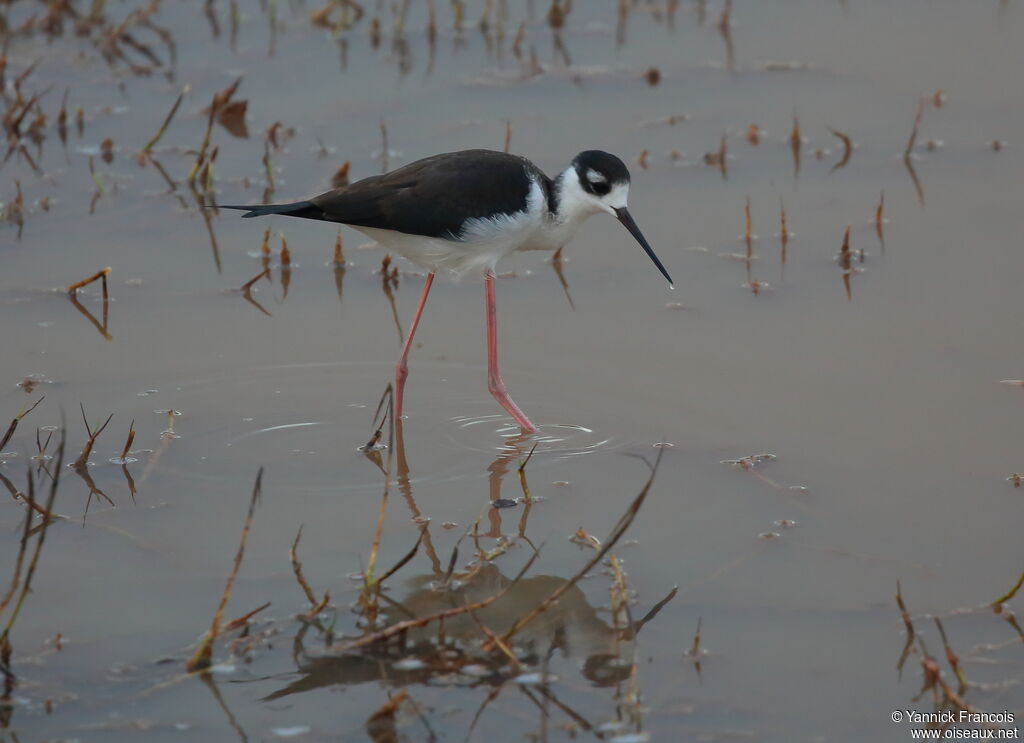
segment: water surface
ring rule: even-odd
[[[395,721],[405,739],[489,740],[649,735],[656,740],[875,740],[909,736],[890,711],[933,708],[921,689],[920,648],[896,671],[905,636],[894,598],[897,580],[929,652],[944,662],[941,640],[927,614],[940,614],[969,680],[966,701],[980,710],[1022,712],[1020,638],[991,612],[952,613],[1002,596],[1021,574],[1020,493],[1006,478],[1020,468],[1021,388],[998,383],[1024,376],[1020,345],[1020,132],[1024,130],[1021,12],[1012,2],[792,3],[773,3],[723,2],[631,3],[623,30],[616,3],[575,3],[556,38],[543,3],[494,2],[487,36],[477,27],[484,4],[466,3],[463,31],[454,30],[451,6],[438,3],[433,46],[425,5],[414,3],[397,38],[391,8],[366,3],[367,17],[339,35],[313,25],[304,2],[240,5],[234,39],[227,6],[215,3],[216,34],[200,2],[165,5],[152,19],[174,37],[176,59],[149,29],[135,29],[163,64],[145,76],[105,62],[90,37],[10,34],[6,83],[40,60],[21,87],[49,117],[41,148],[24,140],[40,174],[17,152],[5,163],[0,192],[8,204],[24,190],[24,224],[0,232],[0,413],[8,419],[45,394],[7,446],[0,473],[21,490],[37,427],[67,425],[71,460],[86,440],[80,402],[94,427],[113,413],[87,469],[102,498],[75,472],[65,471],[34,586],[11,635],[16,686],[0,735],[12,740],[360,740],[368,716],[401,687],[411,698]],[[582,148],[618,152],[632,167],[631,211],[678,283],[673,293],[619,225],[595,216],[565,251],[566,288],[540,253],[510,259],[497,289],[505,382],[546,434],[527,467],[533,507],[493,510],[491,499],[522,497],[516,469],[532,445],[509,443],[509,422],[487,393],[482,289],[476,282],[436,283],[413,351],[402,445],[409,468],[401,489],[392,484],[379,561],[389,566],[409,551],[426,516],[431,544],[390,581],[390,596],[424,614],[445,606],[451,594],[432,590],[459,538],[479,519],[483,549],[511,542],[456,599],[478,600],[509,584],[535,545],[544,547],[528,576],[481,618],[498,632],[571,577],[591,554],[567,540],[580,527],[602,540],[649,476],[644,460],[664,456],[648,499],[615,553],[623,562],[639,619],[676,584],[680,592],[625,648],[614,641],[607,570],[596,569],[521,640],[535,672],[545,654],[556,680],[536,689],[510,682],[474,717],[496,685],[330,652],[323,635],[291,618],[309,608],[288,566],[288,549],[303,524],[300,552],[310,584],[331,594],[336,634],[355,634],[354,603],[377,521],[383,475],[361,452],[424,279],[408,264],[385,292],[378,252],[344,229],[345,271],[331,266],[336,231],[329,225],[200,213],[185,180],[203,136],[210,97],[241,76],[249,138],[213,128],[215,197],[226,204],[261,200],[267,187],[264,131],[281,121],[282,149],[270,149],[276,201],[320,193],[346,159],[354,179],[381,171],[381,121],[385,122],[391,167],[437,152],[505,144],[554,175]],[[253,480],[264,466],[263,494],[228,615],[273,602],[252,624],[253,648],[217,643],[218,674],[182,677],[190,647],[207,627],[232,561]],[[59,288],[111,266],[107,339]],[[178,187],[135,158],[186,84],[183,106],[153,154]],[[3,513],[3,572],[14,563],[24,508],[10,498]],[[270,279],[255,283],[250,303],[237,289],[263,270],[259,255],[264,228],[271,227]],[[133,497],[117,457],[134,419]],[[96,283],[77,296],[102,329],[103,306]],[[849,292],[836,258],[850,224]],[[751,471],[721,463],[760,453],[775,455]],[[920,100],[924,110],[908,170],[904,155]],[[54,126],[68,88],[68,144]],[[752,218],[751,262],[743,261],[746,199]],[[632,684],[608,655],[637,659]],[[16,29],[34,11],[14,3],[6,19]],[[792,234],[781,262],[779,205]],[[842,168],[843,142],[829,128],[848,134],[856,147]],[[687,652],[701,620],[700,668]],[[883,247],[873,219],[884,190]],[[725,167],[704,162],[726,139]],[[791,151],[794,116],[800,121],[799,164]],[[471,638],[474,623],[449,626],[453,638]],[[281,232],[289,245],[291,268],[280,266]],[[110,23],[136,6],[108,7]],[[463,541],[459,570],[474,557]]]

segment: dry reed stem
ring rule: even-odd
[[[1024,584],[1024,572],[1022,572],[1015,585],[1005,594],[990,604],[991,607],[1001,611],[1001,605],[1012,599]]]
[[[504,145],[504,152],[509,154],[511,145],[512,131],[512,125],[510,120],[506,120],[506,127]]]
[[[189,90],[187,85],[185,89],[181,92],[158,130],[142,149],[142,153],[148,155],[154,146],[160,141],[177,112],[183,100],[185,93]]]
[[[8,428],[0,442],[0,451],[2,451],[4,446],[7,444],[14,434],[20,421],[29,414],[41,403],[45,396],[41,396],[36,402],[13,418]]]
[[[271,147],[269,141],[264,143],[264,153],[261,159],[264,169],[267,184],[266,191],[267,195],[272,194],[275,189],[275,170],[271,158]]]
[[[885,242],[883,228],[885,196],[883,189],[880,193],[880,199],[875,212],[875,230],[880,243],[880,248],[884,253],[885,247]]]
[[[382,437],[384,428],[388,421],[393,418],[392,401],[393,403],[393,389],[390,382],[386,388],[379,401],[373,417],[373,423],[377,426],[371,437],[363,448],[367,450],[374,448],[380,441]],[[380,415],[383,409],[383,416]]]
[[[264,470],[260,467],[255,481],[242,531],[239,546],[221,598],[212,620],[210,628],[200,642],[195,652],[186,664],[186,671],[191,672],[206,670],[211,664],[213,642],[221,631],[221,623],[223,614],[231,594],[234,581],[240,568],[244,554],[246,542],[251,529],[255,508],[261,497],[262,478]]]
[[[337,170],[332,177],[331,182],[333,188],[340,188],[349,185],[349,174],[351,167],[351,161],[346,160]]]
[[[327,605],[330,599],[329,591],[325,591],[322,599],[318,601],[303,573],[302,566],[297,556],[297,547],[301,537],[303,528],[301,525],[295,539],[289,551],[289,557],[296,579],[310,603],[311,609],[300,617],[312,621]]]
[[[330,595],[328,591],[325,591],[323,598],[318,602],[312,606],[310,610],[306,613],[297,615],[297,618],[301,621],[308,623],[312,623],[316,621],[320,613],[324,611],[329,604],[330,600]]]
[[[79,456],[73,464],[73,468],[77,470],[86,467],[88,458],[93,448],[98,437],[105,429],[113,417],[113,413],[108,416],[104,423],[95,430],[91,429],[84,410],[84,405],[80,402],[80,407],[82,415],[88,434],[88,439]]]
[[[106,267],[86,279],[74,283],[68,286],[66,290],[68,294],[73,294],[85,286],[98,280],[105,280],[107,275],[112,271],[112,267]]]
[[[207,125],[203,139],[195,161],[186,180],[191,185],[193,185],[205,158],[207,149],[209,145],[216,113],[217,105],[216,106],[217,96],[215,93],[209,111]]]
[[[951,647],[942,623],[940,617],[933,617],[941,637],[946,655],[947,661],[957,677],[959,683],[958,694],[963,694],[967,687],[967,682],[960,666],[959,659]]]
[[[843,282],[848,301],[852,301],[852,289],[851,285],[852,263],[852,256],[849,243],[849,238],[851,226],[848,224],[845,230],[844,237],[839,256],[839,264],[843,272],[842,277]]]
[[[386,173],[389,169],[389,154],[388,131],[386,124],[383,118],[380,121],[380,129],[382,141],[381,158],[382,173]]]
[[[274,150],[279,150],[281,146],[281,142],[278,138],[278,131],[282,129],[283,125],[281,121],[275,121],[264,133],[265,140],[270,143]]]
[[[640,620],[634,622],[629,636],[635,636],[642,630],[644,626],[655,618],[667,604],[671,602],[676,596],[679,590],[678,586],[673,586],[669,593],[654,605],[651,608]]]
[[[923,638],[917,637],[922,657],[921,662],[924,677],[921,692],[912,700],[916,702],[923,696],[926,691],[931,690],[933,694],[933,701],[938,710],[940,704],[939,691],[942,693],[941,703],[943,707],[953,707],[974,714],[979,714],[980,710],[964,700],[960,693],[954,692],[942,678],[939,664],[928,652],[925,646]],[[942,730],[946,728],[938,728]]]
[[[799,120],[796,114],[794,112],[793,119],[793,125],[789,139],[790,147],[799,148],[802,146],[802,138]]]
[[[317,600],[315,595],[305,577],[303,573],[302,566],[297,556],[297,548],[301,538],[303,529],[301,524],[295,538],[289,550],[289,557],[291,565],[297,581],[302,589],[311,605],[317,605]]]
[[[203,168],[201,179],[204,191],[208,193],[213,192],[214,180],[214,165],[219,152],[219,146],[215,146],[212,151]]]
[[[842,141],[844,148],[844,152],[842,158],[832,167],[831,172],[846,166],[852,156],[853,146],[851,139],[848,135],[835,129],[829,128],[831,133]]]
[[[521,487],[525,500],[529,503],[532,499],[528,484],[526,478],[525,470],[536,449],[538,444],[535,443],[527,455],[525,459],[520,465],[518,469],[518,475]]]
[[[727,178],[727,138],[725,133],[723,132],[720,139],[720,143],[718,153],[718,164],[723,180]]]
[[[750,198],[747,196],[744,209],[745,219],[745,229],[744,238],[747,250],[746,255],[748,262],[749,262],[752,256],[752,221],[750,205]]]
[[[377,579],[377,583],[382,583],[394,574],[412,560],[418,552],[418,550],[422,543],[427,530],[427,524],[423,524],[420,528],[420,531],[417,540],[409,552],[405,555],[391,568],[384,573]]]
[[[378,558],[390,489],[394,436],[393,387],[389,382],[375,410],[374,421],[381,415],[381,423],[365,449],[369,452],[380,440],[385,422],[389,430],[387,464],[381,467],[384,474],[384,484],[376,528],[366,568],[363,575],[363,584],[361,599],[363,611],[371,626],[375,623],[378,609],[378,598],[380,590],[380,580],[374,575]]]
[[[125,460],[128,454],[135,437],[134,418],[131,422],[128,436],[120,457],[122,461]]]
[[[616,656],[620,653],[621,648],[618,647],[624,634],[632,629],[633,623],[629,606],[628,589],[628,582],[620,561],[616,555],[610,554],[608,560],[613,577],[609,590],[609,601],[613,627],[616,631]]]
[[[907,637],[906,642],[897,665],[897,669],[902,673],[902,669],[906,661],[915,638],[915,630],[902,596],[900,583],[897,579],[897,591],[895,598],[898,607],[907,632]]]
[[[903,155],[905,161],[909,161],[917,138],[924,111],[924,103],[919,101],[916,112],[912,131]]]
[[[29,499],[0,471],[0,481],[8,491],[13,499],[17,502],[24,503],[29,509],[38,513],[45,518],[55,517],[57,515],[46,512],[42,505]],[[45,470],[49,474],[44,465],[40,464],[37,469],[37,473]]]
[[[793,127],[790,135],[789,140],[794,166],[794,179],[799,175],[802,144],[802,138],[799,121],[797,116],[794,112],[793,119]]]
[[[248,624],[249,620],[256,614],[262,611],[272,605],[272,602],[267,602],[262,605],[226,623],[221,630],[222,633],[234,630]]]
[[[664,450],[659,449],[655,462],[651,469],[651,473],[644,486],[615,526],[602,546],[588,562],[568,581],[557,588],[541,603],[514,622],[502,638],[507,642],[519,631],[547,609],[580,580],[607,554],[631,524],[647,496],[654,481]]]
[[[937,708],[938,705],[938,685],[941,681],[939,665],[935,659],[928,653],[924,643],[923,638],[918,638],[921,651],[921,661],[923,681],[921,689],[916,697],[912,698],[914,702],[919,701],[926,691],[932,690],[933,695],[933,700]]]

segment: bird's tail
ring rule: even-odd
[[[287,204],[239,205],[206,205],[222,209],[242,210],[248,212],[241,216],[247,218],[278,214],[288,216],[324,220],[324,211],[309,201],[300,201]]]

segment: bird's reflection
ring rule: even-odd
[[[517,664],[547,670],[555,654],[577,662],[584,680],[597,687],[617,687],[616,698],[635,672],[634,648],[638,632],[675,596],[675,590],[636,622],[595,607],[575,581],[556,574],[510,578],[493,558],[518,541],[529,543],[527,535],[529,508],[532,504],[525,472],[536,443],[528,436],[508,438],[487,467],[490,503],[511,499],[502,497],[510,473],[516,469],[525,507],[512,535],[503,532],[502,516],[509,510],[489,507],[487,534],[472,531],[479,557],[462,570],[454,568],[456,561],[441,560],[432,539],[429,522],[416,502],[403,420],[395,420],[384,457],[380,446],[365,446],[365,453],[387,476],[391,471],[413,519],[421,528],[420,545],[430,564],[429,570],[404,580],[401,590],[383,598],[376,624],[386,627],[409,623],[410,627],[392,643],[367,646],[363,651],[339,653],[331,649],[337,638],[314,622],[304,624],[293,640],[293,656],[298,672],[290,682],[263,698],[267,701],[335,685],[345,686],[383,681],[392,686],[451,684],[464,688],[490,688],[476,716],[510,684],[508,656],[480,648],[485,637],[503,636],[519,619],[556,596],[560,597],[515,634]],[[548,684],[540,684],[530,691],[575,719],[591,725],[555,696]],[[477,610],[451,614],[440,627],[428,621],[417,627],[415,620],[470,605],[481,605]],[[322,646],[307,650],[305,637],[312,628],[321,632]],[[480,539],[494,539],[499,546],[484,556]],[[377,410],[388,420],[387,392]],[[384,423],[370,441],[380,443]],[[390,580],[397,588],[400,576]],[[501,596],[491,604],[486,599]]]
[[[444,575],[444,569],[434,546],[429,529],[429,520],[424,517],[417,504],[414,496],[409,466],[404,439],[404,422],[399,418],[395,423],[395,446],[397,486],[405,501],[414,522],[422,525],[423,529],[421,543],[425,554],[431,563],[434,577]]]
[[[540,663],[542,654],[552,645],[564,657],[582,661],[582,675],[595,686],[610,686],[629,677],[630,665],[619,662],[623,641],[620,633],[602,619],[579,587],[574,585],[565,592],[557,603],[517,635],[517,644],[527,651],[520,659],[525,663]],[[297,656],[299,678],[267,696],[266,701],[332,685],[351,685],[383,680],[397,686],[421,683],[430,684],[433,677],[440,673],[436,627],[428,626],[408,633],[403,647],[389,652],[316,657],[302,652]],[[482,600],[507,587],[511,581],[495,564],[487,564],[456,589],[440,591],[434,588],[436,574],[422,574],[409,580],[407,585],[409,592],[403,599],[382,607],[382,623],[389,624]],[[499,601],[476,612],[476,619],[467,613],[450,619],[445,624],[445,636],[454,647],[480,637],[478,621],[499,635],[505,632],[516,619],[543,601],[567,581],[560,576],[542,575],[522,579]],[[465,687],[500,683],[504,680],[495,667],[482,673],[478,668],[464,678]],[[396,670],[389,661],[410,656],[422,658],[423,666]],[[504,664],[504,659],[498,656],[498,665]]]

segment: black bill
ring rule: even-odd
[[[626,207],[615,209],[615,213],[618,219],[639,243],[644,250],[668,281],[670,285],[674,288],[674,283],[671,277],[651,247],[628,211]]]

